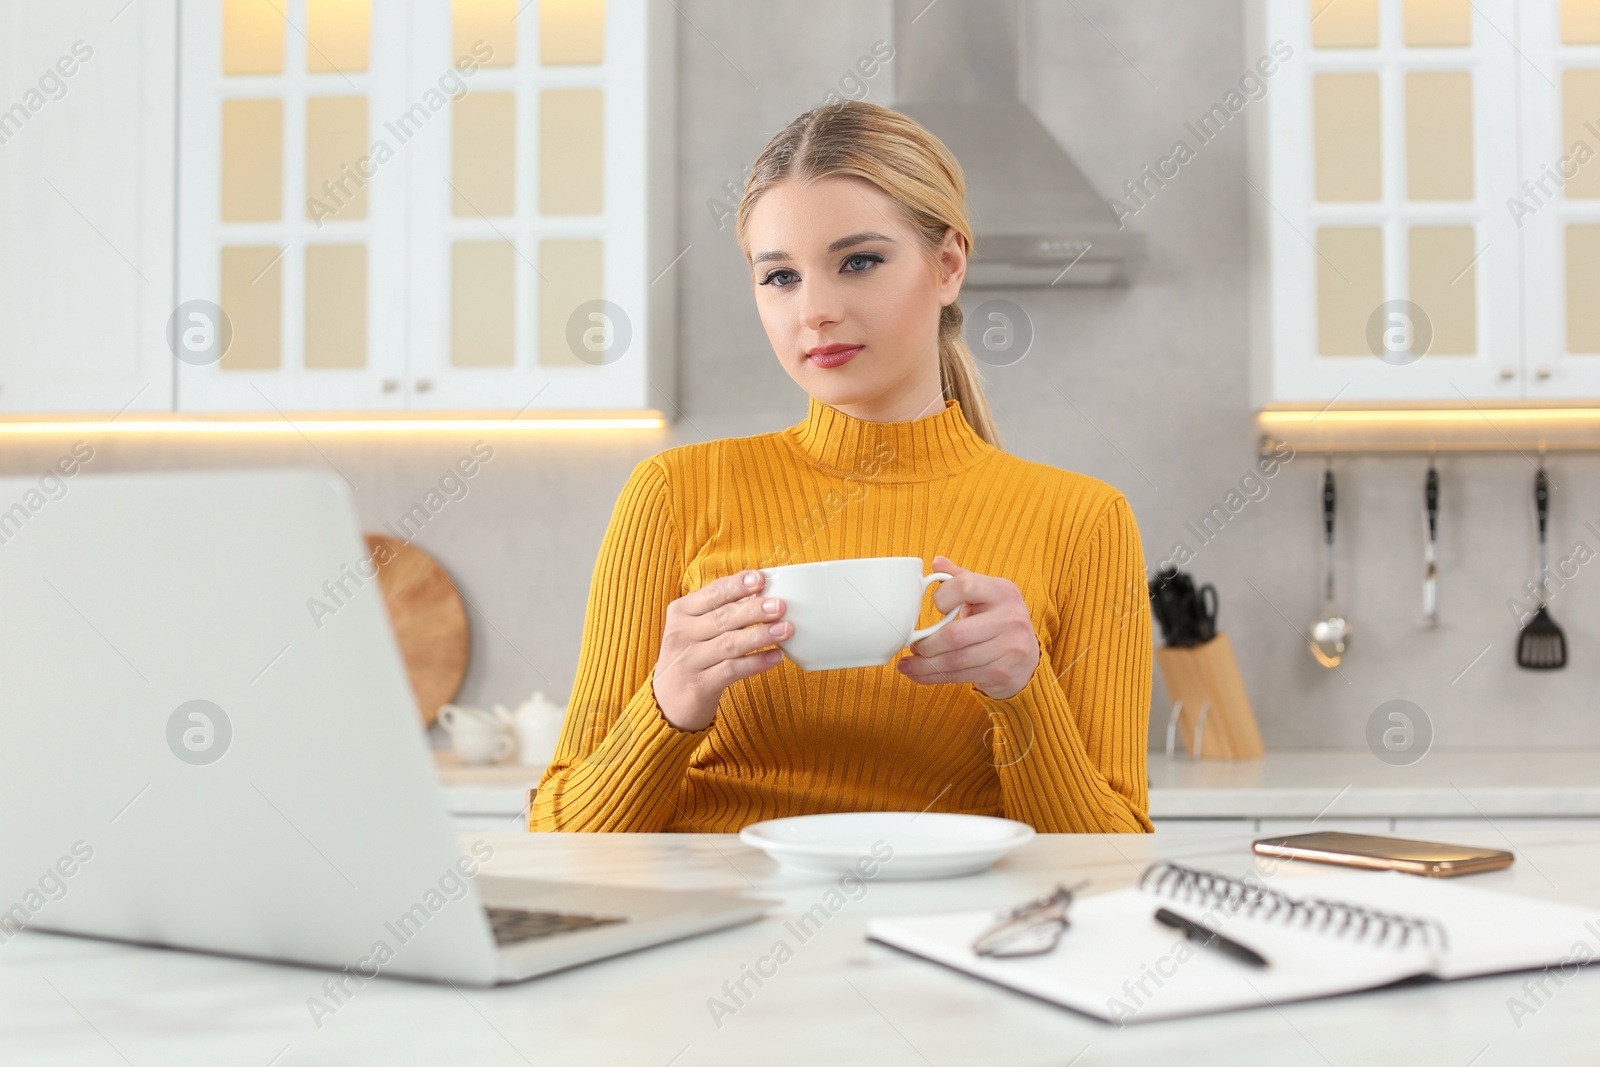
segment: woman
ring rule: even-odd
[[[972,244],[961,168],[943,144],[910,119],[875,104],[844,101],[806,112],[770,141],[754,165],[738,211],[737,237],[751,267],[754,298],[778,361],[810,397],[807,419],[781,432],[675,447],[637,464],[621,493],[596,562],[577,676],[559,747],[530,808],[531,830],[732,832],[759,820],[797,814],[854,810],[948,811],[1012,817],[1045,832],[1149,831],[1145,753],[1151,677],[1150,629],[1140,540],[1126,499],[1101,481],[1009,456],[1000,447],[956,306]],[[792,633],[781,603],[762,596],[760,568],[813,560],[914,554],[956,577],[937,585],[922,625],[963,604],[957,619],[884,667],[802,672],[775,647]]]

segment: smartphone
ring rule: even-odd
[[[1327,831],[1257,839],[1251,847],[1257,854],[1378,870],[1393,870],[1430,877],[1449,877],[1506,868],[1515,858],[1509,851],[1352,833]]]

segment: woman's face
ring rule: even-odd
[[[942,408],[937,349],[940,309],[958,297],[966,266],[960,235],[948,229],[937,263],[929,261],[914,227],[903,218],[895,201],[869,182],[856,178],[830,177],[804,183],[786,179],[770,188],[753,206],[747,225],[754,297],[769,340],[786,371],[808,393],[824,403],[860,418],[891,422],[919,418]],[[859,346],[852,357],[838,366],[825,366],[812,352],[830,346]]]

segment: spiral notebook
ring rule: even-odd
[[[1069,927],[1052,953],[1020,958],[980,957],[969,946],[996,921],[997,912],[985,911],[872,919],[867,937],[1023,993],[1120,1024],[1276,1004],[1371,989],[1420,975],[1448,979],[1574,963],[1600,953],[1600,911],[1392,872],[1358,872],[1274,880],[1270,887],[1164,862],[1147,871],[1142,886],[1077,899],[1069,908]],[[1190,940],[1152,917],[1158,906],[1205,925],[1265,956],[1270,966],[1258,969]]]

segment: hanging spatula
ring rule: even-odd
[[[1563,632],[1550,615],[1546,604],[1547,592],[1547,530],[1549,499],[1549,486],[1542,464],[1536,472],[1535,491],[1539,541],[1539,569],[1538,588],[1539,608],[1520,631],[1517,649],[1517,663],[1521,668],[1538,670],[1559,669],[1566,665],[1566,644]]]

